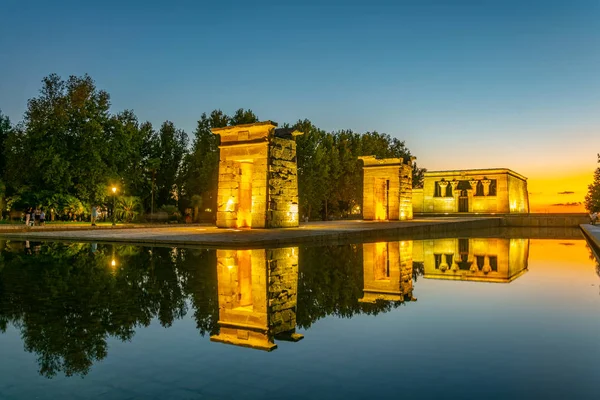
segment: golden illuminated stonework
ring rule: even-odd
[[[379,300],[388,301],[414,301],[413,292],[412,275],[413,271],[412,264],[413,251],[412,246],[412,241],[389,242],[367,243],[363,244],[363,256],[364,280],[363,297],[358,301],[368,303],[373,303]]]
[[[363,163],[363,220],[407,220],[413,218],[412,195],[412,163],[416,158],[411,158],[410,162],[405,164],[401,158],[378,159],[373,156],[358,157]]]
[[[475,170],[437,171],[428,171],[424,173],[423,189],[413,189],[412,196],[413,211],[417,213],[529,213],[529,203],[527,187],[527,178],[509,169],[473,169]]]
[[[450,239],[440,239],[415,241],[413,245],[413,263],[423,263],[424,278],[437,279],[507,283],[516,279],[527,271],[529,247],[529,239],[481,238],[454,238]]]
[[[298,247],[291,248],[248,250],[217,250],[217,265],[219,316],[219,334],[210,337],[212,341],[269,351],[277,347],[273,340],[299,341],[303,336],[295,332],[298,276]]]
[[[296,145],[294,137],[303,133],[292,129],[277,129],[277,124],[270,121],[212,129],[213,134],[220,135],[220,152],[217,206],[217,227],[226,228],[264,228],[297,227],[299,223],[298,212],[298,190],[296,156]]]

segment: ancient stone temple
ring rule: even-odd
[[[217,201],[217,227],[226,228],[264,228],[295,227],[299,225],[298,210],[298,192],[295,136],[302,134],[292,129],[277,129],[277,124],[270,121],[258,123],[211,129],[214,134],[220,135],[220,153]]]
[[[529,239],[481,238],[454,238],[450,239],[442,239],[413,241],[413,263],[423,263],[424,278],[435,279],[475,281],[505,283],[513,281],[527,271],[529,248]]]
[[[423,189],[413,189],[413,209],[415,213],[529,213],[529,203],[527,187],[527,178],[509,169],[473,169],[475,170],[451,171],[428,171],[424,173]]]
[[[295,333],[298,277],[298,247],[249,250],[217,250],[217,265],[219,316],[219,334],[210,337],[212,341],[269,351],[277,347],[273,340],[299,341],[303,336]]]
[[[388,301],[412,301],[416,300],[413,296],[412,273],[413,272],[412,263],[413,252],[412,245],[412,241],[397,241],[389,242],[367,243],[363,244],[363,254],[364,282],[363,297],[358,301],[369,303],[373,303],[379,300]]]
[[[363,220],[407,220],[413,218],[412,194],[412,164],[415,158],[411,158],[410,163],[404,163],[402,158],[377,159],[373,156],[358,157],[363,163]]]

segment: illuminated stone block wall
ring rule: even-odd
[[[412,192],[412,163],[415,158],[412,158],[410,164],[402,164],[400,167],[400,181],[399,204],[399,212],[400,220],[406,220],[413,219]]]
[[[363,244],[363,266],[364,270],[363,275],[364,278],[363,297],[358,301],[370,303],[374,303],[378,300],[391,301],[407,301],[413,299],[412,294],[413,289],[412,282],[412,241],[405,241],[399,242],[389,242],[367,243]]]
[[[282,335],[286,335],[290,340],[297,340],[301,338],[301,335],[295,334],[298,279],[298,247],[292,247],[290,248],[272,249],[267,251],[267,259],[269,275],[268,296],[269,300],[268,307],[270,332],[278,338]]]
[[[423,213],[424,211],[424,202],[423,191],[422,187],[417,189],[412,189],[412,199],[413,213]]]
[[[419,213],[529,213],[529,207],[526,178],[508,169],[484,169],[479,170],[449,171],[429,171],[425,173],[422,193],[413,191],[413,209]]]
[[[493,282],[505,283],[514,280],[526,271],[529,243],[528,239],[474,238],[452,238],[416,241],[413,246],[413,262],[422,262],[424,267],[424,277],[432,279],[459,280]]]
[[[529,213],[529,202],[527,186],[526,181],[521,180],[513,176],[509,176],[508,182],[509,202],[509,207],[510,213]]]
[[[267,274],[265,254],[265,250],[216,250],[217,262],[218,293],[219,309],[219,334],[210,338],[214,341],[266,350],[270,350],[276,347],[268,328],[267,299]]]
[[[400,288],[404,296],[404,301],[415,300],[413,296],[413,241],[400,241],[400,253],[399,251],[400,259]]]
[[[509,241],[509,276],[518,276],[522,271],[526,271],[528,268],[528,263],[529,249],[530,239],[524,238],[510,238]]]
[[[300,340],[303,336],[295,333],[298,274],[298,248],[283,248],[271,250],[260,249],[256,250],[216,250],[219,311],[219,334],[210,337],[212,341],[270,351],[276,348],[275,337],[293,341]]]
[[[298,188],[296,154],[296,144],[294,140],[275,137],[271,140],[269,150],[268,187],[269,201],[267,213],[267,228],[286,227],[295,227],[299,225],[298,210]]]
[[[276,124],[270,121],[213,129],[213,133],[220,135],[221,142],[220,149],[219,174],[217,197],[217,226],[223,228],[270,228],[298,226],[298,198],[295,136],[302,133],[288,129],[276,129]]]
[[[412,159],[408,164],[404,164],[402,159],[398,158],[382,159],[377,159],[373,156],[358,157],[363,161],[363,220],[403,220],[412,219],[413,215],[412,190]]]

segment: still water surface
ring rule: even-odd
[[[345,399],[400,398],[600,398],[600,282],[598,266],[583,238],[551,239],[462,237],[446,239],[402,241],[333,246],[248,250],[218,250],[73,243],[0,242],[0,399]]]

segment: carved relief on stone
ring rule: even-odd
[[[470,180],[469,183],[471,187],[471,191],[472,189],[475,193],[476,192],[478,181],[479,180]]]
[[[438,184],[440,188],[440,193],[441,197],[445,197],[447,192],[446,191],[447,188],[449,183],[448,181],[442,180],[443,181],[439,181]]]
[[[488,196],[489,194],[489,190],[491,182],[491,180],[487,179],[484,178],[481,182],[482,182],[483,188],[483,192],[484,196]]]
[[[453,196],[457,196],[459,193],[459,191],[457,189],[459,182],[460,181],[455,180],[451,180],[450,183],[452,188]]]

